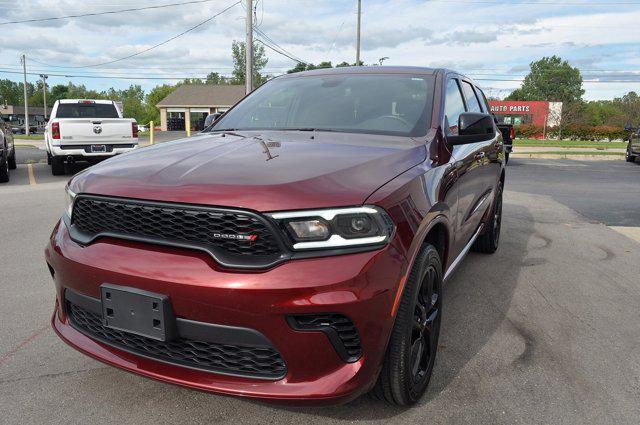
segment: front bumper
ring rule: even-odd
[[[57,296],[56,310],[52,319],[53,328],[65,342],[82,352],[108,364],[145,376],[180,385],[210,392],[296,403],[330,404],[348,401],[369,390],[376,380],[393,323],[391,311],[404,259],[394,247],[393,242],[381,250],[356,254],[291,261],[262,272],[234,272],[222,270],[207,254],[189,250],[156,246],[105,238],[83,247],[71,240],[65,225],[61,220],[54,230],[45,253],[55,281]],[[275,380],[230,375],[193,369],[134,354],[92,339],[71,326],[64,302],[66,289],[89,297],[100,298],[100,284],[107,283],[132,287],[169,296],[176,317],[213,324],[253,329],[266,337],[280,353],[286,364],[286,376]],[[327,335],[321,332],[295,330],[287,320],[290,315],[302,315],[312,313],[338,313],[350,318],[358,330],[363,355],[350,364],[339,354]]]

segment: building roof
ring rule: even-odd
[[[7,115],[11,114],[20,115],[24,115],[24,106],[8,105],[0,104],[0,114]],[[44,108],[35,106],[29,106],[29,115],[44,115]],[[50,108],[47,109],[50,111]]]
[[[161,107],[195,107],[199,106],[206,107],[230,107],[236,103],[245,96],[245,87],[241,85],[180,85],[170,94],[159,102],[156,106]]]

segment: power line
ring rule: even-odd
[[[275,46],[281,52],[278,52],[288,57],[297,62],[306,64],[308,63],[285,49],[276,42],[263,31],[259,28],[255,26],[254,31],[273,46]]]
[[[90,65],[80,66],[66,66],[54,65],[32,59],[32,61],[49,67],[70,69],[89,68],[101,66],[118,62],[137,56],[150,51],[168,43],[204,25],[242,2],[239,0],[216,14],[188,29],[168,39],[143,50],[130,55],[109,61]]]
[[[88,74],[82,75],[48,73],[47,75],[50,77],[77,78],[102,79],[121,79],[128,80],[126,79],[137,80],[174,80],[197,79],[205,79],[207,76],[185,76],[181,77],[161,76],[154,77],[148,76],[111,75],[92,75]],[[23,74],[23,72],[10,70],[4,70],[0,69],[0,73],[5,74]],[[40,75],[38,72],[27,72],[26,75]],[[224,76],[232,76],[231,74],[221,75]]]
[[[266,47],[281,55],[282,55],[298,63],[302,63],[306,65],[307,63],[294,58],[283,52],[278,50],[267,43],[260,39],[258,39],[254,40],[260,43]]]
[[[69,15],[58,17],[37,18],[22,20],[0,22],[0,26],[15,24],[39,22],[47,21],[62,20],[76,18],[122,13],[147,10],[164,8],[183,5],[204,3],[214,1],[212,0],[193,0],[184,2],[142,7],[124,9],[112,11],[97,12]]]

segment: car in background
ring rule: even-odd
[[[625,127],[630,133],[627,147],[625,153],[625,160],[628,162],[635,162],[640,155],[640,124],[638,127],[634,129],[630,126]]]
[[[1,117],[0,120],[0,183],[9,181],[9,170],[17,168],[16,157],[13,135],[11,128]]]
[[[48,162],[51,166],[53,175],[63,175],[65,171],[65,163],[72,163],[78,161],[87,161],[95,163],[107,158],[136,149],[138,145],[138,125],[134,119],[123,118],[122,113],[115,102],[108,100],[64,99],[55,102],[46,127],[44,136]]]
[[[502,216],[502,199],[505,174],[502,136],[477,85],[470,78],[446,69],[375,66],[315,70],[275,77],[239,102],[207,131],[186,142],[165,143],[98,164],[73,177],[66,188],[66,208],[50,237],[45,256],[55,286],[56,304],[51,323],[60,338],[81,352],[116,367],[148,377],[209,392],[284,402],[324,404],[346,402],[371,390],[376,398],[398,405],[414,405],[426,391],[435,363],[443,309],[442,286],[471,249],[489,255],[498,249]],[[486,275],[496,274],[495,261],[487,260]]]
[[[505,153],[505,163],[508,163],[509,156],[513,149],[513,143],[515,139],[515,127],[511,124],[496,124],[501,133],[503,138]]]

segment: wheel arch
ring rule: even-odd
[[[443,276],[446,270],[453,242],[453,235],[450,222],[444,214],[440,214],[425,224],[422,229],[417,232],[411,245],[403,268],[401,277],[399,281],[391,311],[391,315],[395,321],[397,310],[408,278],[412,268],[420,251],[425,244],[430,244],[434,246],[439,253],[442,266],[442,270]]]

